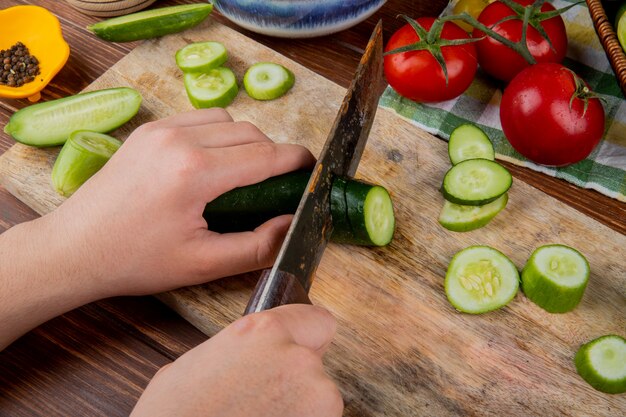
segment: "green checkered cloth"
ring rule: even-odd
[[[480,126],[489,136],[494,146],[498,158],[565,180],[582,187],[594,189],[610,197],[626,202],[626,103],[604,51],[596,35],[587,7],[580,5],[568,10],[564,15],[569,41],[567,56],[563,63],[587,81],[593,90],[603,97],[606,120],[605,136],[588,158],[578,163],[562,168],[554,168],[538,165],[529,161],[514,150],[503,135],[499,118],[499,106],[502,94],[496,83],[479,69],[476,78],[465,93],[456,99],[432,104],[417,103],[399,96],[389,85],[380,100],[380,106],[390,109],[428,132],[447,140],[454,128],[463,123],[471,122]],[[568,5],[569,1],[555,0],[552,4],[558,8]]]

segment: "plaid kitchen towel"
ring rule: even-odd
[[[479,69],[475,79],[466,92],[456,99],[432,104],[417,103],[399,96],[389,85],[381,98],[380,105],[393,111],[425,130],[447,140],[454,128],[463,123],[470,122],[478,124],[491,138],[498,158],[563,179],[582,187],[594,189],[608,196],[626,202],[626,103],[604,51],[597,37],[586,4],[574,7],[563,14],[569,41],[567,56],[563,63],[587,81],[593,90],[603,97],[606,120],[605,136],[588,158],[578,163],[562,168],[551,168],[532,163],[514,150],[503,135],[499,118],[499,108],[502,92],[497,83]],[[557,8],[569,5],[570,1],[556,0],[551,3]]]

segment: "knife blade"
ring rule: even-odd
[[[379,21],[372,34],[350,86],[347,91],[328,137],[322,150],[279,253],[272,269],[264,271],[243,314],[263,311],[283,304],[296,303],[310,303],[307,295],[312,283],[314,274],[332,232],[332,221],[330,211],[330,193],[334,176],[352,177],[356,171],[373,123],[381,90],[379,86],[382,75],[383,48],[382,43],[382,22]]]

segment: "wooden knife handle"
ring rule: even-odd
[[[277,271],[276,279],[271,282],[269,280],[271,270],[266,268],[263,272],[256,286],[252,296],[245,310],[244,315],[269,309],[282,305],[289,304],[312,304],[306,292],[296,277],[289,273],[281,271]]]

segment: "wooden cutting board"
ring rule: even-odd
[[[587,416],[617,416],[626,414],[626,395],[608,395],[595,391],[577,375],[572,360],[580,344],[610,332],[626,336],[626,237],[610,229],[520,181],[513,183],[508,207],[485,228],[464,234],[449,232],[438,225],[437,218],[444,201],[438,190],[449,163],[444,143],[386,110],[379,109],[357,176],[388,187],[394,198],[398,230],[390,247],[371,249],[330,244],[326,251],[311,292],[312,301],[329,309],[339,320],[338,335],[326,358],[329,372],[337,379],[344,395],[347,416],[450,416],[473,415],[512,416],[542,415]],[[210,40],[222,41],[231,55],[228,64],[241,79],[246,67],[257,61],[275,61],[290,67],[296,75],[296,87],[286,96],[273,102],[256,102],[242,92],[228,109],[236,120],[251,120],[276,141],[304,144],[318,155],[346,90],[225,26],[210,21],[195,30],[144,43],[95,81],[88,90],[129,85],[142,93],[145,101],[137,117],[113,134],[123,139],[141,123],[191,109],[183,88],[182,75],[173,62],[174,52],[191,41]],[[475,316],[457,313],[444,296],[443,281],[448,262],[458,250],[474,244],[490,245],[508,255],[520,269],[535,247],[546,243],[562,243],[579,249],[589,260],[592,273],[583,301],[574,312],[561,315],[547,314],[519,293],[508,306],[496,312]],[[241,315],[258,274],[249,274],[163,294],[158,297],[209,336]],[[50,187],[50,170],[59,149],[41,150],[17,144],[0,158],[0,183],[42,215],[52,210],[64,201]]]

